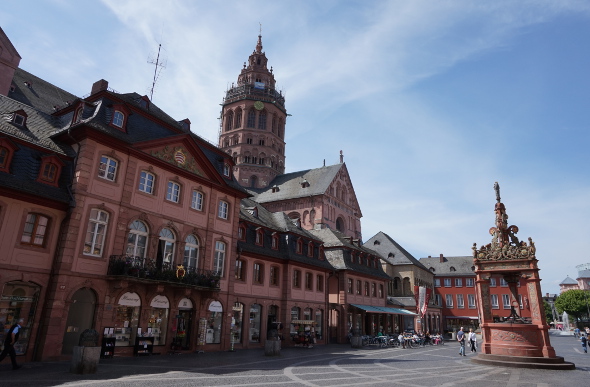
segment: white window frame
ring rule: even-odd
[[[198,268],[199,252],[199,240],[195,235],[191,234],[186,237],[183,258],[183,266],[188,269],[196,270]]]
[[[203,209],[204,194],[201,192],[197,190],[193,190],[192,194],[191,203],[191,208],[192,208],[198,211],[202,211]]]
[[[145,171],[141,171],[140,176],[139,187],[138,189],[142,192],[149,194],[153,194],[154,188],[155,179],[155,175],[149,172]]]
[[[455,278],[455,287],[462,287],[462,278]]]
[[[224,176],[229,177],[230,175],[230,166],[228,164],[224,164],[223,171]]]
[[[457,308],[461,308],[461,309],[465,308],[464,299],[464,295],[462,294],[457,294]]]
[[[522,295],[518,295],[519,305],[520,309],[524,309],[523,301],[523,297]]]
[[[180,199],[180,184],[177,183],[172,181],[168,181],[166,197],[166,200],[176,203],[178,203]]]
[[[218,217],[222,219],[228,219],[228,215],[229,203],[225,202],[227,201],[220,200],[218,206]]]
[[[444,287],[451,287],[451,278],[444,278]]]
[[[496,279],[494,278],[490,278],[490,287],[495,287],[497,286],[496,281]]]
[[[126,255],[131,256],[145,258],[147,250],[148,242],[148,234],[149,236],[147,225],[143,222],[139,220],[136,220],[130,224],[129,234],[127,238],[127,246]]]
[[[213,265],[213,271],[223,277],[224,273],[224,269],[226,250],[226,244],[221,241],[215,241],[215,253]]]
[[[508,287],[508,284],[503,277],[501,278],[500,279],[500,286],[503,287]]]
[[[497,294],[494,294],[490,295],[492,309],[499,309],[498,296]]]
[[[97,209],[92,209],[90,214],[83,252],[84,255],[99,257],[102,256],[108,225],[109,214],[105,211]],[[88,251],[86,250],[88,245]]]
[[[99,167],[98,175],[99,177],[109,181],[115,181],[118,167],[118,161],[110,157],[102,155]]]
[[[510,309],[511,305],[510,299],[510,295],[508,294],[502,294],[503,305],[503,309]]]
[[[441,285],[440,280],[439,278],[435,278],[435,287],[440,287]]]
[[[475,309],[476,307],[475,295],[471,294],[468,294],[468,308],[471,309]]]
[[[474,279],[472,278],[466,278],[466,287],[474,287]]]
[[[124,113],[118,110],[115,110],[114,114],[113,112],[113,125],[118,126],[116,127],[122,128],[124,123],[125,117]]]
[[[453,295],[451,294],[446,294],[445,300],[445,304],[446,308],[453,308]]]

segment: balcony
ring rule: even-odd
[[[158,263],[155,259],[124,255],[111,255],[109,261],[107,275],[120,277],[128,279],[137,279],[143,282],[150,282],[167,283],[172,285],[199,288],[205,290],[213,290],[218,291],[220,288],[220,276],[217,272],[206,270],[191,268],[185,268],[185,276],[177,276],[177,267],[169,263]]]
[[[285,98],[281,93],[269,88],[261,89],[254,88],[254,85],[249,84],[245,84],[230,89],[226,92],[226,96],[224,100],[224,104],[234,102],[243,99],[251,98],[275,104],[276,105],[283,110],[285,110]]]

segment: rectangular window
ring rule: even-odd
[[[55,180],[57,169],[56,165],[51,163],[46,163],[43,168],[42,174],[41,175],[41,179],[45,181],[52,182],[56,181]]]
[[[497,309],[499,308],[498,299],[498,295],[494,294],[492,294],[491,297],[491,304],[493,309]]]
[[[494,278],[490,278],[490,287],[496,287],[496,279]]]
[[[435,287],[439,287],[441,286],[440,279],[436,278],[435,281]]]
[[[360,280],[357,280],[356,283],[356,293],[357,295],[361,295],[362,293],[362,285]]]
[[[437,294],[435,296],[435,304],[438,306],[442,307],[442,299],[441,295]]]
[[[375,283],[371,283],[371,295],[372,297],[376,297],[377,293],[376,295],[376,285]]]
[[[445,278],[444,281],[444,286],[447,287],[451,287],[451,279],[449,278]]]
[[[222,219],[227,219],[228,217],[228,203],[224,201],[220,201],[219,203],[218,210],[218,217]]]
[[[508,287],[508,283],[506,282],[504,278],[500,278],[500,286],[503,287]]]
[[[460,308],[464,308],[464,298],[463,294],[457,294],[457,307]]]
[[[349,278],[347,281],[348,283],[348,287],[347,287],[349,295],[350,294],[354,293],[353,292],[353,280]]]
[[[224,242],[217,241],[215,244],[215,249],[214,266],[213,270],[221,276],[223,276],[225,258],[226,246]]]
[[[244,270],[243,266],[245,262],[239,259],[237,261],[236,259],[235,275],[235,279],[240,281],[244,281],[244,279],[245,281],[243,269]]]
[[[469,287],[474,287],[474,279],[472,278],[467,278],[466,281],[466,286]]]
[[[317,275],[316,280],[316,290],[319,292],[323,292],[324,290],[324,277],[321,275]]]
[[[453,295],[449,294],[447,294],[446,297],[446,307],[448,308],[452,308],[453,306]]]
[[[201,192],[194,190],[192,194],[191,204],[191,208],[196,209],[194,210],[202,211],[203,209],[203,195]]]
[[[154,181],[155,179],[154,175],[148,172],[144,171],[142,171],[140,175],[139,190],[146,193],[151,194],[153,194]]]
[[[48,218],[39,214],[29,213],[27,216],[23,232],[21,238],[21,243],[28,244],[36,246],[43,247],[48,224],[49,220]]]
[[[369,296],[370,295],[369,284],[368,282],[365,282],[365,296]]]
[[[180,189],[180,185],[174,182],[169,181],[168,183],[166,199],[173,202],[178,203],[179,201]]]
[[[277,235],[273,235],[271,242],[271,247],[272,249],[277,250],[278,248],[278,239],[279,239]]]
[[[523,299],[522,295],[519,295],[519,305],[520,309],[524,309],[523,303]]]
[[[300,271],[298,270],[294,270],[293,273],[293,287],[296,288],[300,288],[301,284],[300,283]]]
[[[279,282],[279,268],[274,266],[271,266],[270,269],[270,285],[274,286],[278,286]]]
[[[98,176],[107,180],[114,181],[116,176],[117,166],[117,161],[111,158],[106,156],[102,156],[99,168]]]
[[[510,309],[510,295],[506,294],[503,294],[502,296],[503,304],[503,308],[506,309]]]
[[[90,215],[86,235],[83,253],[86,255],[97,256],[101,256],[107,228],[108,220],[108,213],[104,211],[96,209],[92,209]]]
[[[313,282],[312,280],[313,278],[312,273],[306,272],[305,275],[305,289],[308,290],[312,290],[313,286]]]
[[[263,282],[262,267],[260,264],[256,263],[253,266],[253,282],[256,284],[262,284]]]
[[[383,298],[384,296],[384,289],[383,284],[380,284],[379,287],[379,298]]]
[[[460,278],[455,278],[455,287],[462,287],[462,279]]]
[[[475,295],[471,294],[468,294],[468,308],[473,309],[476,307],[475,300]]]

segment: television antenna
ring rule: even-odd
[[[160,43],[158,46],[158,50],[155,60],[152,56],[150,59],[149,57],[147,62],[154,65],[155,66],[152,86],[150,92],[150,100],[153,100],[153,94],[155,87],[156,81],[158,80],[160,73],[162,69],[166,68],[167,60],[163,59],[162,60],[160,59],[161,49],[162,44]]]

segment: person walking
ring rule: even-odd
[[[580,339],[583,351],[585,352],[583,353],[587,353],[587,338],[582,332]]]
[[[0,353],[0,363],[8,355],[10,355],[13,370],[17,370],[23,366],[17,364],[16,359],[16,354],[14,346],[18,340],[21,331],[24,324],[24,319],[20,318],[16,324],[12,325],[8,332],[7,332],[2,353]]]
[[[471,352],[474,353],[476,352],[477,346],[477,339],[476,334],[473,330],[471,327],[468,335],[468,339],[470,344]]]
[[[463,328],[462,326],[457,334],[457,339],[460,344],[460,350],[459,355],[462,356],[466,356],[465,353],[465,334],[463,330]]]

